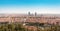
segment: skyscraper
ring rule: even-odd
[[[28,15],[30,15],[30,12],[28,12]]]
[[[36,11],[35,13],[35,17],[37,15]]]

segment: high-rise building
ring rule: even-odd
[[[28,15],[30,15],[30,12],[28,12]]]
[[[37,15],[36,11],[35,13],[35,17]]]

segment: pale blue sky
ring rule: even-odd
[[[0,0],[0,13],[26,13],[30,11],[32,13],[37,12],[39,14],[43,13],[43,14],[47,13],[48,14],[60,14],[60,0]]]

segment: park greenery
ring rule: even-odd
[[[24,28],[26,27],[22,25],[24,24],[18,23],[13,23],[7,24],[9,23],[5,24],[0,24],[0,31],[34,31],[33,29],[31,30],[26,29],[28,28]],[[33,26],[37,28],[37,30],[35,31],[60,31],[60,26],[58,25],[44,26],[45,27],[38,25],[40,26],[35,25],[37,26]],[[43,27],[45,29],[40,28]]]

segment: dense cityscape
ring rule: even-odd
[[[48,14],[50,15],[46,14],[37,14],[35,11],[35,14],[31,14],[29,11],[28,14],[0,14],[0,31],[60,31],[60,19],[59,14],[55,15],[57,14]]]
[[[60,0],[0,0],[0,31],[60,31]]]

